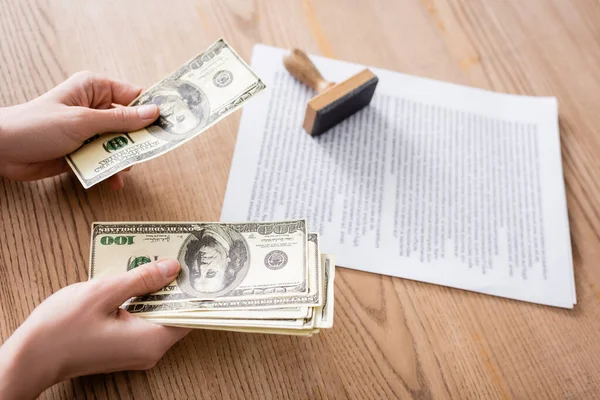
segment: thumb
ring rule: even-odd
[[[153,122],[159,117],[160,113],[159,106],[152,104],[133,107],[117,107],[109,109],[86,109],[85,116],[83,120],[88,130],[92,130],[93,135],[99,133],[122,132],[132,132],[144,128]]]
[[[108,281],[103,286],[109,288],[109,294],[105,296],[106,306],[111,310],[118,308],[127,300],[132,297],[139,296],[155,292],[159,290],[175,280],[180,270],[180,265],[178,261],[169,259],[164,259],[142,265],[124,273],[110,277]]]

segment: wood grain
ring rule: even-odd
[[[155,82],[222,35],[249,61],[253,45],[260,42],[286,48],[299,47],[309,52],[426,77],[510,93],[558,97],[564,176],[566,183],[578,301],[574,310],[561,310],[427,284],[342,269],[337,273],[335,327],[309,339],[206,331],[195,331],[174,347],[155,368],[146,372],[128,372],[79,378],[53,386],[41,396],[46,399],[79,398],[211,398],[321,399],[408,398],[586,399],[600,397],[600,185],[600,3],[596,0],[463,1],[419,0],[178,1],[0,0],[0,107],[30,100],[80,70],[91,70],[144,86]],[[97,220],[219,220],[240,115],[239,111],[192,142],[129,172],[124,190],[113,194],[103,184],[85,191],[71,174],[30,183],[0,181],[0,283],[0,336],[4,341],[42,300],[65,285],[87,279],[90,223]]]

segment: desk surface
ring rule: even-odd
[[[335,327],[309,339],[196,330],[170,350],[155,368],[147,372],[131,372],[81,378],[59,384],[44,393],[44,398],[296,398],[594,398],[600,393],[600,139],[600,3],[594,0],[464,1],[431,0],[175,1],[144,0],[120,1],[0,1],[0,106],[31,100],[78,70],[91,70],[147,87],[223,35],[247,61],[256,42],[284,47],[299,46],[313,53],[437,79],[511,93],[557,96],[559,102],[562,151],[569,210],[578,302],[574,310],[556,309],[417,282],[340,269],[336,278]],[[94,220],[219,220],[241,112],[237,112],[200,137],[162,157],[135,167],[127,176],[125,190],[114,194],[103,184],[86,191],[71,174],[32,183],[0,182],[0,217],[3,233],[0,242],[0,335],[3,341],[46,296],[68,284],[87,279],[90,225]]]

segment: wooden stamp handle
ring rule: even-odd
[[[320,94],[335,84],[325,80],[307,55],[302,51],[298,49],[293,49],[289,54],[284,57],[284,65],[290,74]]]

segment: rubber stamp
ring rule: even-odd
[[[297,79],[317,92],[316,96],[311,99],[307,104],[303,126],[306,132],[312,136],[318,136],[360,110],[370,103],[378,83],[378,78],[368,68],[339,83],[326,81],[307,55],[299,49],[294,49],[284,57],[284,65],[288,72]]]

